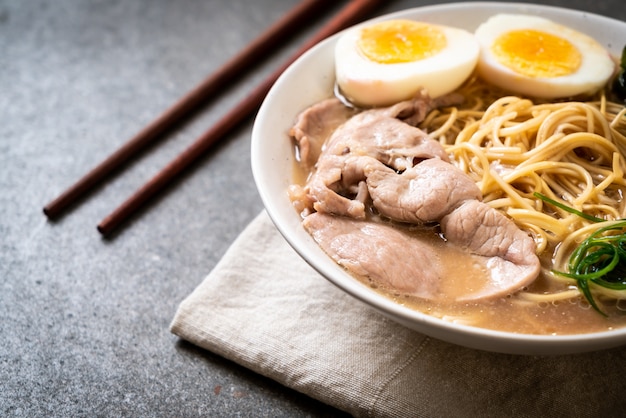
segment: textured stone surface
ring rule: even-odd
[[[297,0],[230,1],[103,0],[0,0],[0,293],[0,416],[319,416],[337,414],[333,410],[221,358],[177,340],[167,329],[178,305],[209,272],[242,229],[262,208],[249,167],[249,140],[252,123],[247,122],[110,240],[102,239],[95,229],[97,223],[203,132],[302,41],[313,28],[308,28],[195,117],[138,158],[59,221],[49,222],[42,213],[42,207],[109,154],[294,5]],[[626,19],[621,1],[593,2],[556,0],[550,2]],[[395,1],[381,8],[380,13],[421,5],[415,1]]]

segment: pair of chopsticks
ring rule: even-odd
[[[112,173],[170,129],[220,90],[227,83],[232,81],[266,53],[306,23],[311,21],[312,16],[322,11],[323,6],[331,2],[324,0],[304,0],[216,72],[187,94],[105,160],[89,172],[72,186],[44,207],[43,211],[49,219],[58,218],[69,208]],[[236,106],[178,156],[97,225],[98,231],[105,236],[110,234],[187,168],[201,158],[214,144],[218,142],[242,122],[253,115],[276,80],[297,58],[313,46],[331,35],[358,22],[374,9],[382,0],[351,0],[338,14],[325,25],[284,64],[274,72]]]

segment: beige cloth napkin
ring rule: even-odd
[[[293,251],[274,227],[266,213],[262,212],[241,234],[211,273],[181,304],[171,325],[171,331],[181,338],[355,416],[385,417],[552,416],[575,417],[609,417],[626,415],[626,347],[599,352],[555,357],[518,356],[491,353],[469,349],[443,342],[412,331],[387,319],[362,303],[345,294],[320,276]]]

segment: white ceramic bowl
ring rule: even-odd
[[[261,107],[254,124],[252,135],[252,170],[262,200],[273,222],[295,251],[323,276],[346,292],[403,325],[438,339],[472,348],[515,354],[564,354],[602,349],[626,344],[626,329],[581,335],[551,336],[528,335],[494,331],[451,323],[399,305],[362,284],[348,274],[325,254],[302,227],[300,217],[288,200],[287,189],[291,182],[294,159],[292,146],[287,133],[299,112],[315,102],[331,96],[334,79],[333,50],[338,34],[312,48],[285,71],[272,88]],[[397,18],[423,19],[431,22],[460,27],[472,31],[483,21],[493,14],[503,12],[540,15],[573,27],[592,36],[618,57],[626,39],[626,23],[605,17],[568,9],[519,3],[467,2],[415,8],[383,16],[370,21]]]

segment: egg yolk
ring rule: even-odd
[[[492,51],[500,63],[506,66],[517,73],[530,77],[557,77],[572,74],[579,68],[582,59],[581,54],[575,46],[565,39],[539,30],[523,29],[508,32],[498,37],[492,47]]]
[[[444,33],[436,27],[423,23],[405,20],[394,20],[379,23],[367,27],[362,30],[357,44],[362,54],[370,60],[378,63],[387,64],[412,62],[427,58],[436,54],[445,48],[447,43]]]

